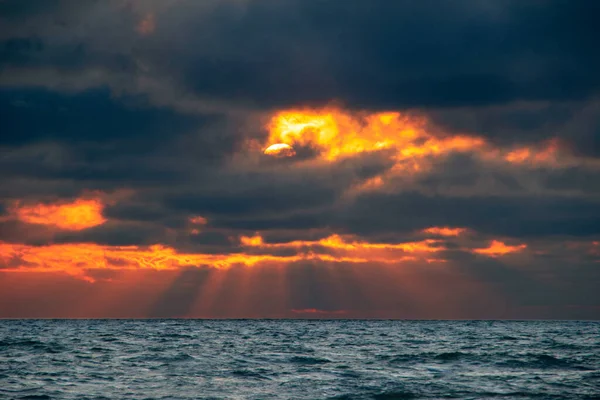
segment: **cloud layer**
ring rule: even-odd
[[[600,317],[600,298],[595,289],[600,283],[600,185],[600,58],[596,49],[598,4],[588,1],[439,1],[432,5],[406,1],[336,2],[304,1],[114,1],[95,3],[3,1],[0,10],[0,317],[157,317],[596,318]],[[76,309],[71,307],[74,298],[82,299]]]

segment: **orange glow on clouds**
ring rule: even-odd
[[[237,264],[243,264],[251,266],[259,262],[280,261],[296,261],[299,257],[281,257],[266,255],[228,254],[191,254],[179,253],[172,248],[161,245],[155,245],[147,247],[137,246],[105,246],[93,244],[56,244],[44,246],[34,246],[5,243],[0,243],[0,265],[9,266],[2,271],[22,272],[33,271],[44,271],[63,272],[76,276],[85,276],[85,269],[147,269],[162,270],[177,269],[188,266],[207,266],[220,269],[230,267]]]
[[[316,258],[324,261],[341,262],[351,262],[364,263],[368,262],[387,263],[397,263],[407,261],[416,261],[420,259],[429,262],[431,253],[441,252],[444,248],[439,246],[440,241],[431,239],[419,241],[400,243],[372,243],[364,241],[358,241],[351,237],[344,237],[335,234],[322,239],[313,241],[294,241],[282,243],[265,243],[262,237],[257,235],[252,237],[242,236],[239,240],[244,247],[259,249],[266,252],[275,249],[296,249],[298,255],[305,258]]]
[[[408,162],[411,169],[419,170],[419,165],[409,163],[429,156],[444,154],[455,151],[470,151],[485,145],[485,140],[476,137],[460,135],[441,138],[433,135],[426,131],[426,123],[424,119],[393,112],[368,114],[364,113],[354,115],[336,108],[329,108],[321,110],[299,109],[282,111],[275,114],[268,125],[269,136],[267,145],[285,144],[291,146],[308,146],[317,150],[323,159],[332,160],[360,153],[387,150],[393,151],[399,169],[407,168],[401,164]]]
[[[361,241],[347,241],[338,235],[333,235],[319,241],[320,244],[326,247],[336,248],[348,250],[365,249],[379,249],[400,250],[411,253],[418,252],[437,252],[443,249],[434,245],[440,242],[430,239],[421,241],[400,243],[396,244],[382,243],[372,243]]]
[[[443,249],[434,246],[439,241],[430,239],[415,242],[395,243],[372,243],[363,241],[349,240],[343,238],[339,235],[335,234],[316,241],[294,241],[282,243],[265,243],[262,237],[257,235],[252,237],[242,236],[239,241],[245,246],[251,247],[272,248],[294,248],[318,246],[335,249],[352,250],[377,249],[400,250],[407,252],[436,252]]]
[[[100,199],[78,199],[70,203],[48,204],[22,205],[18,204],[8,211],[20,220],[24,222],[34,224],[51,225],[63,230],[80,230],[100,225],[106,221],[102,214],[104,205]]]
[[[540,148],[526,147],[519,147],[509,152],[504,158],[507,161],[512,164],[522,164],[526,163],[543,164],[554,164],[557,162],[557,158],[559,147],[559,142],[555,139],[547,142]]]
[[[194,216],[189,219],[190,224],[191,223],[197,225],[206,225],[208,221],[207,220],[207,219],[201,216]]]
[[[391,170],[364,183],[356,186],[357,191],[379,189],[386,182],[385,178],[395,174],[409,174],[429,171],[432,166],[433,159],[446,156],[452,153],[472,153],[482,161],[506,163],[516,165],[563,165],[569,158],[558,159],[560,144],[558,140],[553,139],[537,145],[506,149],[495,146],[481,137],[473,135],[451,134],[439,134],[432,130],[432,126],[425,117],[393,112],[370,113],[366,112],[352,112],[333,107],[319,109],[300,108],[280,111],[273,114],[266,126],[269,133],[268,138],[263,148],[265,154],[281,157],[286,156],[294,156],[299,147],[308,147],[316,151],[318,158],[330,162],[359,154],[380,151],[385,152],[385,157],[390,157],[394,164]]]
[[[496,257],[501,256],[512,253],[519,252],[525,249],[528,246],[525,244],[511,246],[497,240],[492,240],[489,247],[485,248],[474,249],[473,252],[484,255],[492,257]]]
[[[465,228],[438,227],[431,227],[426,229],[422,230],[423,233],[436,235],[448,237],[455,237],[459,236],[468,230]]]
[[[532,153],[530,149],[528,148],[518,148],[508,153],[505,157],[506,160],[511,163],[522,163],[526,161],[531,157]]]
[[[261,263],[277,263],[284,264],[304,260],[315,260],[329,262],[366,263],[370,262],[393,263],[422,259],[428,262],[429,254],[441,251],[442,247],[436,247],[438,241],[430,239],[423,241],[393,244],[375,243],[344,239],[337,234],[317,241],[295,241],[284,243],[265,243],[261,236],[241,237],[240,242],[248,251],[226,254],[180,253],[173,248],[161,245],[145,246],[107,246],[81,243],[67,244],[54,244],[43,246],[33,246],[20,244],[0,243],[0,264],[5,272],[31,272],[35,271],[62,272],[88,280],[86,269],[106,269],[135,270],[140,269],[169,270],[192,266],[205,266],[220,269],[240,265],[251,266]],[[278,255],[271,250],[280,248],[296,249],[287,255]]]
[[[202,266],[219,269],[227,269],[236,265],[249,267],[266,264],[285,265],[296,262],[306,260],[334,263],[355,263],[362,264],[375,263],[393,265],[407,262],[444,263],[443,252],[445,248],[443,240],[431,239],[398,243],[375,243],[358,240],[351,236],[343,236],[334,234],[319,240],[307,241],[300,240],[280,243],[267,243],[260,235],[240,237],[241,250],[234,253],[215,254],[193,253],[181,253],[170,247],[162,245],[144,246],[107,246],[87,243],[55,244],[36,246],[0,242],[0,264],[3,272],[23,273],[32,272],[60,272],[93,282],[93,278],[89,277],[87,270],[175,270],[192,266]],[[471,249],[472,252],[491,257],[495,257],[524,250],[527,245],[510,246],[494,239],[488,248]]]
[[[189,232],[192,235],[197,235],[201,232],[199,228],[197,227],[205,225],[209,222],[208,221],[207,219],[201,216],[193,216],[188,219],[189,222],[192,226]]]
[[[240,241],[242,245],[247,246],[262,246],[263,244],[263,240],[261,236],[254,236],[250,237],[246,236],[241,236]]]

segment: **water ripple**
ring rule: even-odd
[[[2,320],[0,324],[0,399],[365,399],[414,399],[418,398],[589,399],[600,398],[600,322],[422,321],[300,321],[122,320]]]

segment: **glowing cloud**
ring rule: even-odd
[[[208,221],[207,219],[201,216],[191,216],[188,221],[192,226],[189,232],[193,235],[197,235],[200,234],[200,229],[197,227],[205,225],[209,222]]]
[[[509,152],[504,158],[508,162],[512,164],[522,164],[526,163],[543,164],[556,164],[558,155],[559,145],[558,141],[555,139],[546,142],[541,146],[537,148],[531,147],[522,147],[516,148]]]
[[[265,243],[262,237],[257,235],[251,237],[243,236],[239,239],[242,245],[250,247],[273,248],[295,248],[319,246],[336,249],[352,250],[371,249],[377,249],[400,250],[408,252],[437,252],[443,249],[434,246],[439,241],[431,239],[421,241],[400,243],[373,243],[342,238],[340,235],[335,234],[316,241],[295,241],[280,243]]]
[[[261,246],[263,245],[263,241],[262,237],[257,235],[258,236],[247,237],[249,236],[241,236],[240,241],[242,245],[247,246]],[[276,246],[278,245],[273,245]]]
[[[496,240],[492,240],[489,247],[485,248],[474,249],[473,252],[487,256],[492,257],[496,257],[501,256],[512,253],[519,252],[525,249],[528,245],[524,244],[513,246],[507,245],[500,241]]]
[[[455,237],[459,236],[468,230],[465,228],[438,227],[431,227],[421,231],[422,233],[435,235],[449,237]]]
[[[329,161],[359,153],[386,150],[392,151],[399,169],[420,169],[419,160],[434,155],[474,150],[486,144],[482,138],[460,135],[445,137],[437,137],[426,131],[426,123],[425,119],[394,112],[368,114],[364,113],[353,114],[334,108],[320,110],[301,109],[278,112],[272,117],[267,127],[269,131],[268,146],[277,146],[281,144],[292,146],[308,146],[317,150],[322,158]]]
[[[382,187],[389,175],[425,172],[431,168],[433,159],[455,153],[472,153],[482,161],[506,163],[516,165],[561,165],[575,161],[567,156],[559,159],[559,141],[554,139],[535,145],[507,149],[498,147],[478,136],[446,133],[442,134],[432,130],[432,126],[425,117],[393,112],[370,113],[366,112],[352,112],[332,107],[321,109],[297,109],[283,110],[273,114],[266,126],[269,136],[264,146],[266,154],[281,156],[295,154],[295,148],[308,147],[317,152],[317,158],[329,162],[363,153],[382,151],[394,162],[392,169],[381,176],[371,177],[371,181],[356,185],[355,190],[373,190]]]
[[[325,261],[366,263],[370,262],[385,263],[397,263],[422,259],[428,262],[430,253],[441,252],[444,248],[439,246],[440,241],[431,239],[419,241],[400,243],[373,243],[356,240],[351,237],[344,237],[335,234],[322,239],[313,241],[295,241],[280,243],[266,243],[261,236],[256,235],[251,237],[243,236],[239,239],[243,246],[256,249],[267,253],[275,249],[295,249],[298,256],[302,258],[316,258]]]
[[[207,219],[201,216],[194,216],[189,219],[190,224],[191,223],[197,225],[206,225],[208,221],[207,220]]]
[[[32,272],[36,271],[61,272],[76,276],[80,276],[87,279],[85,273],[86,269],[111,269],[128,270],[147,269],[162,270],[177,269],[188,266],[208,266],[219,269],[226,268],[239,264],[251,266],[259,262],[280,261],[292,261],[300,259],[294,256],[282,257],[267,255],[227,254],[197,254],[179,253],[171,247],[161,245],[145,246],[105,246],[93,244],[56,244],[44,246],[34,246],[5,243],[0,242],[0,265],[8,266],[2,270],[8,272]]]
[[[106,220],[101,213],[105,205],[98,199],[78,199],[69,203],[24,205],[16,204],[9,212],[20,220],[27,223],[49,225],[55,226],[60,229],[69,230],[80,230],[103,224]]]
[[[241,252],[221,254],[181,253],[170,247],[162,245],[144,246],[108,246],[84,243],[62,244],[54,244],[43,246],[34,246],[0,242],[0,264],[5,272],[61,272],[88,280],[93,280],[86,275],[86,270],[112,269],[125,270],[151,269],[156,270],[170,270],[183,268],[189,266],[205,266],[220,269],[229,268],[235,265],[253,266],[260,263],[277,263],[282,265],[303,260],[313,260],[336,263],[363,263],[376,262],[389,264],[422,259],[425,263],[439,260],[430,258],[429,254],[436,253],[442,250],[437,240],[428,239],[423,241],[400,243],[375,243],[346,239],[338,235],[333,235],[317,241],[294,241],[283,243],[265,243],[261,236],[256,235],[251,237],[241,236],[240,241],[245,250]],[[275,249],[290,249],[295,250],[281,256]]]

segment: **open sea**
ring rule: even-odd
[[[331,320],[0,320],[0,399],[434,399],[447,398],[470,399],[600,399],[600,322],[511,321],[392,321]]]

